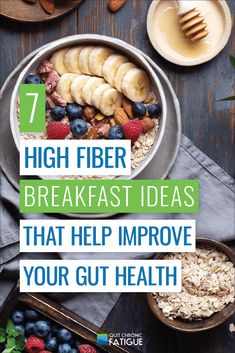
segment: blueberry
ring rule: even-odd
[[[56,337],[52,337],[50,338],[46,341],[45,348],[47,350],[53,352],[57,350],[58,348],[58,342]]]
[[[138,118],[145,116],[146,112],[146,108],[144,103],[133,103],[132,108],[133,113],[135,117],[140,117]]]
[[[16,324],[21,324],[24,320],[24,314],[23,312],[19,310],[15,310],[12,314],[12,319],[15,325]]]
[[[69,117],[73,119],[82,118],[83,110],[82,106],[75,103],[70,103],[72,104],[68,104],[66,108],[66,111]]]
[[[66,343],[62,344],[59,345],[58,353],[71,353],[72,350],[70,345]]]
[[[35,321],[39,319],[39,314],[36,310],[30,309],[28,310],[26,310],[25,313],[25,318],[28,320]]]
[[[62,120],[65,116],[65,108],[64,108],[60,106],[56,106],[52,109],[51,114],[51,118],[52,116],[53,120],[58,121]]]
[[[25,329],[23,325],[15,325],[15,329],[19,330],[24,337],[25,335]]]
[[[26,323],[25,326],[25,334],[28,336],[32,335],[34,332],[34,327],[35,323],[31,321],[30,321]]]
[[[148,111],[149,115],[151,118],[155,118],[159,116],[161,114],[162,108],[161,110],[161,105],[159,103],[155,103],[148,106]]]
[[[108,133],[108,138],[111,139],[122,139],[124,135],[123,129],[121,125],[115,125],[111,127]]]
[[[78,137],[84,135],[87,131],[87,125],[85,121],[81,119],[74,119],[70,124],[70,129],[74,137]]]
[[[41,321],[37,321],[34,326],[34,332],[36,336],[43,339],[48,337],[51,331],[50,325],[45,321],[39,320]]]
[[[65,343],[71,342],[72,338],[72,333],[68,330],[65,328],[59,328],[57,334],[57,336],[60,342]]]
[[[48,101],[46,101],[46,111],[51,109],[50,108]]]
[[[34,74],[31,74],[27,76],[25,80],[25,83],[28,84],[41,84],[42,82],[39,76]]]

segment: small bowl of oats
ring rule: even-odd
[[[157,319],[169,327],[182,332],[194,332],[207,330],[221,324],[229,318],[235,311],[235,289],[235,253],[227,246],[217,241],[205,238],[198,238],[196,244],[196,251],[193,253],[176,253],[158,254],[156,259],[173,260],[181,260],[182,270],[182,291],[179,293],[147,293],[147,300],[151,310]]]

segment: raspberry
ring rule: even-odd
[[[140,120],[136,119],[129,121],[124,127],[124,137],[125,135],[126,139],[130,139],[133,144],[139,137],[141,133],[143,128],[141,123]]]
[[[78,349],[80,353],[97,353],[96,349],[93,347],[89,345],[82,345],[78,346]]]
[[[70,130],[69,125],[65,124],[61,122],[49,122],[46,128],[47,132],[48,139],[65,139],[65,138],[70,132]]]
[[[44,349],[45,345],[43,340],[34,336],[30,336],[27,340],[25,348],[26,352],[31,353],[38,353],[42,351]]]

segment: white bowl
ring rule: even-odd
[[[133,53],[125,44],[118,41],[114,38],[100,35],[88,34],[84,35],[76,35],[60,39],[50,44],[44,49],[39,52],[35,56],[23,70],[19,76],[12,94],[10,112],[10,122],[12,134],[17,148],[19,151],[20,135],[17,110],[17,103],[19,92],[19,87],[20,85],[30,73],[35,72],[37,68],[44,60],[49,58],[53,52],[64,47],[68,47],[78,45],[101,45],[110,47],[119,52],[127,56],[133,62],[146,71],[150,77],[152,90],[162,107],[162,111],[160,120],[159,129],[157,133],[157,137],[150,151],[142,162],[132,173],[132,174],[124,179],[132,179],[138,175],[150,162],[160,146],[164,133],[167,116],[167,109],[165,95],[161,84],[156,74],[143,56],[137,53]]]

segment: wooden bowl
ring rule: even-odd
[[[149,306],[151,310],[158,320],[159,320],[165,325],[178,331],[192,333],[190,332],[195,332],[204,331],[215,327],[221,324],[229,318],[235,311],[235,307],[234,303],[230,303],[223,308],[220,312],[215,313],[211,316],[198,321],[188,321],[181,319],[177,319],[171,320],[165,316],[155,300],[152,293],[147,293],[147,299]],[[197,238],[196,246],[205,248],[207,247],[214,248],[226,254],[230,261],[235,265],[235,253],[227,246],[220,242],[213,240],[205,238]],[[160,253],[156,255],[156,259],[161,259],[167,254],[163,253]]]
[[[14,21],[27,22],[31,23],[42,22],[47,22],[59,18],[64,15],[71,11],[80,4],[84,0],[55,0],[55,10],[51,15],[45,12],[39,2],[32,4],[25,2],[21,0],[0,0],[0,15]]]

